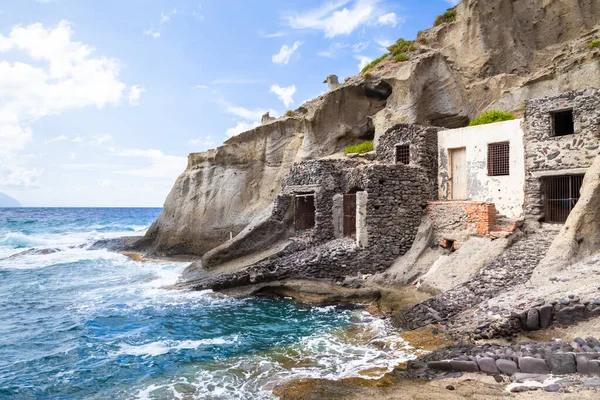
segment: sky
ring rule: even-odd
[[[436,15],[455,4],[455,0],[215,0],[0,0],[0,190],[30,207],[161,207],[177,176],[185,169],[188,154],[218,147],[229,138],[257,125],[264,111],[278,116],[327,90],[323,80],[331,73],[343,78],[357,74],[362,66],[386,52],[385,47],[400,38],[414,39],[418,31],[430,27]]]

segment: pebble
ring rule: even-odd
[[[452,385],[447,385],[446,388],[447,390],[454,391],[455,389],[456,388]]]
[[[549,392],[557,392],[560,390],[561,386],[557,384],[552,384],[544,387],[544,391]]]

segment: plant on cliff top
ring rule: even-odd
[[[404,54],[399,54],[394,57],[395,62],[401,62],[408,61],[409,59],[409,57]]]
[[[437,16],[435,21],[434,24],[436,26],[443,24],[443,23],[452,22],[456,20],[457,13],[456,9],[449,9],[444,13],[442,14]]]
[[[397,56],[399,54],[408,52],[415,51],[417,47],[414,45],[415,41],[408,41],[402,38],[399,38],[396,43],[392,45],[387,48],[392,54],[393,56]]]
[[[362,154],[374,150],[374,147],[373,142],[369,141],[364,141],[364,142],[358,145],[351,146],[345,149],[344,154]]]
[[[468,126],[473,126],[493,123],[498,122],[506,121],[516,119],[513,113],[496,110],[492,110],[483,113],[477,118],[473,119]]]
[[[387,53],[372,61],[366,66],[362,69],[361,74],[362,75],[364,76],[366,72],[367,72],[373,68],[378,64],[389,56],[389,53]]]
[[[597,47],[600,47],[600,39],[596,40],[595,40],[590,43],[588,47],[590,48],[588,49],[593,49]]]
[[[285,114],[285,116],[289,116],[288,117],[293,115],[293,111],[292,110],[288,110]]]

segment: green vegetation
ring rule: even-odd
[[[345,149],[344,154],[362,154],[374,150],[374,147],[373,142],[369,141],[365,141],[359,145],[351,146]]]
[[[404,54],[401,53],[401,54],[396,55],[394,59],[396,63],[397,62],[401,62],[408,61],[409,59],[409,57]]]
[[[469,125],[472,126],[487,124],[504,121],[512,120],[516,119],[515,118],[514,114],[510,112],[505,112],[497,110],[492,110],[483,113],[477,118],[472,120]]]
[[[388,46],[388,50],[392,53],[393,56],[397,56],[399,54],[408,52],[416,50],[416,46],[414,45],[415,41],[408,41],[402,38],[399,38],[396,43],[389,47]]]
[[[416,41],[418,43],[426,44],[427,43],[427,39],[424,35],[424,33],[423,31],[419,31],[417,34]]]
[[[365,73],[373,68],[378,64],[389,56],[389,53],[387,53],[374,60],[366,66],[365,66],[361,72],[361,75],[365,76]]]
[[[444,14],[438,15],[434,23],[435,26],[441,25],[441,24],[455,21],[456,20],[457,12],[455,8],[451,9],[448,9]]]
[[[289,116],[288,117],[293,115],[293,111],[292,110],[288,110],[285,114],[285,116]]]
[[[595,40],[590,43],[588,47],[590,48],[588,49],[593,49],[597,47],[600,47],[600,39],[596,40]]]

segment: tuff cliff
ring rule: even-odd
[[[448,127],[463,126],[484,109],[520,110],[525,99],[547,96],[570,90],[600,86],[600,49],[590,50],[586,43],[600,35],[600,3],[595,0],[465,0],[457,6],[456,20],[438,25],[420,33],[408,61],[396,63],[390,56],[370,71],[368,76],[352,77],[328,93],[304,104],[290,116],[279,118],[229,140],[216,150],[189,155],[188,166],[176,182],[165,203],[163,212],[136,247],[146,253],[160,255],[202,255],[241,232],[258,216],[265,213],[281,190],[283,180],[296,162],[331,156],[351,144],[370,138],[376,139],[397,123],[410,123]]]

